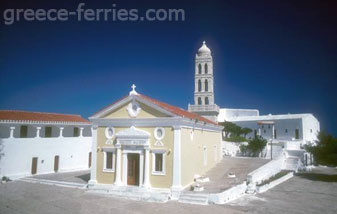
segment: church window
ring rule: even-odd
[[[108,172],[113,172],[114,170],[114,152],[110,150],[111,151],[107,150],[109,151],[104,151],[104,164],[103,171]]]
[[[288,129],[285,129],[285,133],[288,133]]]
[[[201,80],[199,78],[198,83],[198,91],[201,92],[202,85],[201,84]]]
[[[209,98],[207,97],[205,97],[205,105],[208,105],[209,103]]]
[[[165,134],[165,130],[161,127],[157,127],[154,132],[154,135],[157,140],[162,140],[163,139]]]
[[[208,72],[208,66],[206,62],[204,68],[205,66],[205,74],[209,73]]]
[[[152,174],[157,175],[165,175],[165,150],[152,150],[152,169]]]
[[[202,67],[200,63],[198,66],[198,73],[201,74]]]
[[[206,78],[205,83],[205,91],[208,91],[208,80]]]
[[[198,105],[201,105],[202,103],[202,101],[200,97],[198,97]]]
[[[114,128],[112,127],[107,127],[105,130],[105,135],[107,139],[112,139],[115,133]]]

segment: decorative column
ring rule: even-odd
[[[60,133],[59,137],[62,138],[63,137],[63,133],[64,127],[60,127],[59,130],[60,128]]]
[[[10,134],[9,138],[14,138],[14,133],[15,127],[10,127]]]
[[[97,125],[93,125],[92,128],[92,150],[91,148],[92,154],[92,159],[91,170],[90,179],[88,183],[90,185],[95,185],[97,182],[96,177],[97,165],[96,160],[97,162],[97,127],[98,129]]]
[[[149,148],[145,148],[145,161],[144,166],[145,164],[144,169],[144,182],[143,186],[146,188],[150,188],[151,187],[149,177],[149,157],[150,153],[149,152]]]
[[[140,167],[139,174],[139,184],[142,185],[143,185],[144,178],[143,180],[144,174],[144,153],[142,153],[144,152],[140,153],[140,164],[139,169]]]
[[[42,128],[43,127],[36,127],[36,132],[37,130],[36,134],[36,138],[40,138],[40,132]]]
[[[115,183],[114,184],[118,186],[122,185],[121,178],[121,148],[120,144],[116,144],[117,151],[116,164],[115,181]]]
[[[122,158],[123,162],[122,160],[123,166],[123,175],[122,184],[125,186],[127,186],[127,169],[128,163],[127,156],[127,152],[123,152]]]
[[[80,127],[80,130],[79,137],[83,137],[83,132],[84,128],[82,127]]]
[[[182,189],[181,178],[181,130],[180,126],[175,126],[173,127],[174,131],[174,140],[173,159],[173,183],[171,188],[172,190],[172,199],[177,200],[179,197],[179,193]]]

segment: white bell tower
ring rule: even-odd
[[[214,102],[214,87],[213,64],[213,60],[211,54],[211,50],[206,46],[206,42],[204,41],[202,46],[199,49],[196,55],[195,60],[195,80],[194,101],[194,105],[189,105],[188,108],[190,112],[194,112],[199,114],[207,118],[216,122],[217,120],[217,116],[219,113],[219,108]]]

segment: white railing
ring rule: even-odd
[[[219,106],[218,106],[214,104],[210,105],[189,105],[188,108],[189,111],[197,112],[200,111],[212,111],[219,112]]]

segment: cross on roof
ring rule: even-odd
[[[138,94],[135,89],[136,87],[136,85],[134,84],[132,84],[131,89],[132,87],[132,91],[130,91],[129,95],[138,95]]]

